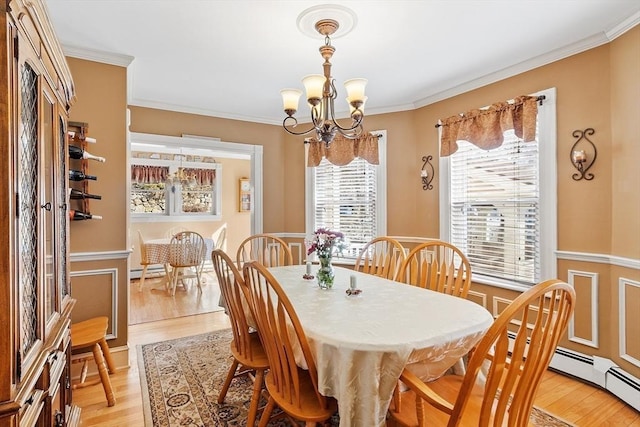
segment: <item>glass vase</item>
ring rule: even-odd
[[[332,261],[332,256],[331,252],[326,254],[318,254],[318,258],[320,263],[320,267],[317,273],[317,278],[318,284],[321,289],[331,289],[333,286],[335,276],[333,267],[331,263]]]

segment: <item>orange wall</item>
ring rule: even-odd
[[[114,233],[113,230],[125,230],[127,212],[121,208],[128,204],[128,196],[123,179],[127,174],[126,141],[126,68],[71,58],[67,58],[73,77],[76,89],[77,101],[70,111],[70,120],[89,123],[89,136],[96,138],[98,143],[89,145],[87,149],[92,154],[106,158],[106,163],[89,162],[89,173],[98,176],[97,181],[89,183],[90,193],[103,195],[102,201],[90,201],[91,213],[104,216],[102,221],[73,221],[70,228],[71,252],[85,252],[121,250],[126,246],[127,233]]]
[[[612,223],[611,232],[611,253],[621,256],[640,258],[639,242],[640,238],[640,168],[637,163],[640,158],[640,25],[628,32],[611,43],[610,55],[611,59],[611,144],[612,158],[611,171],[612,175],[611,202]]]

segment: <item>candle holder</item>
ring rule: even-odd
[[[421,170],[421,179],[423,186],[423,190],[432,190],[434,186],[430,183],[433,181],[435,175],[435,171],[431,161],[433,158],[432,154],[428,156],[423,156],[422,158],[423,164]]]
[[[571,176],[576,181],[584,179],[587,180],[591,180],[595,177],[593,173],[587,173],[594,163],[597,157],[597,150],[595,144],[587,137],[594,134],[595,130],[592,128],[588,128],[583,131],[581,130],[573,130],[572,136],[577,139],[571,148],[570,155],[571,164],[579,171]]]

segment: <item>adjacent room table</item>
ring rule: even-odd
[[[171,237],[163,238],[147,240],[144,244],[147,257],[147,262],[150,264],[162,264],[164,267],[167,274],[165,280],[169,280],[169,265],[170,247]],[[206,248],[205,253],[200,269],[201,270],[205,260],[209,258],[213,249],[215,248],[215,241],[211,238],[204,238]],[[161,291],[165,289],[157,289]]]
[[[324,395],[336,398],[338,402],[341,427],[385,426],[386,413],[399,377],[405,366],[416,366],[416,372],[425,380],[434,379],[442,375],[473,347],[493,321],[492,315],[483,307],[470,301],[335,266],[335,280],[333,290],[320,290],[315,280],[304,280],[305,266],[288,266],[269,269],[287,293],[297,313],[314,354],[318,370],[319,391]],[[348,297],[345,292],[353,275],[362,294]]]

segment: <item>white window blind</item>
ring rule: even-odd
[[[473,274],[525,284],[535,284],[540,278],[540,221],[539,148],[538,141],[524,143],[509,130],[501,147],[486,151],[465,141],[459,141],[459,150],[450,157],[450,201],[451,205],[450,232],[451,242],[465,252],[472,266]]]
[[[384,131],[375,131],[383,135],[379,140],[379,165],[373,165],[358,157],[346,166],[335,166],[323,158],[319,166],[307,169],[307,188],[312,196],[307,199],[307,234],[311,234],[316,228],[323,227],[342,232],[349,246],[342,254],[347,258],[355,258],[366,243],[375,237],[386,234],[386,163],[385,148],[386,144]]]

